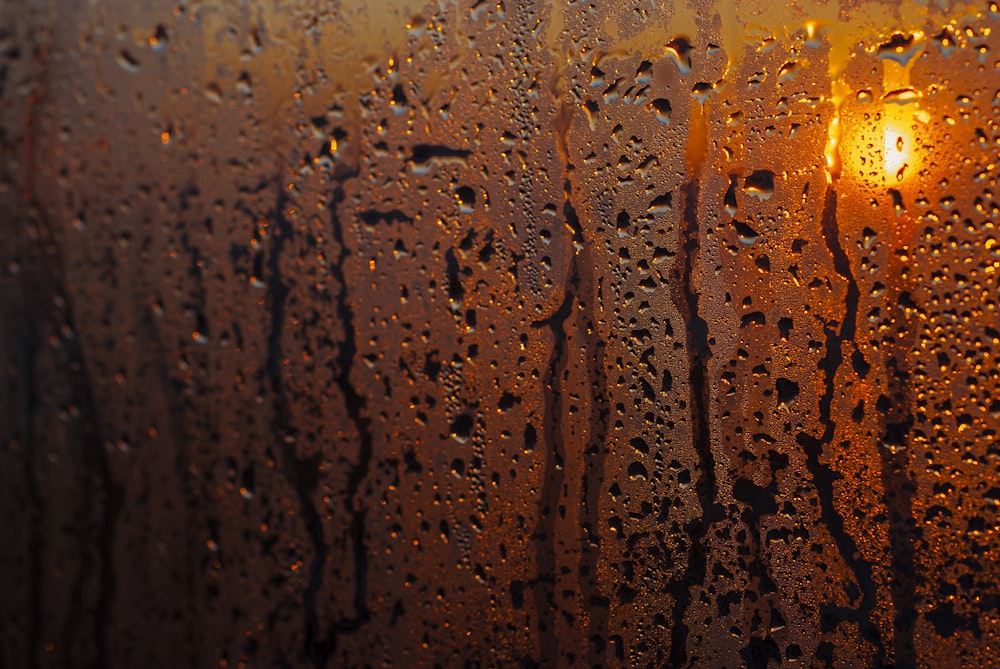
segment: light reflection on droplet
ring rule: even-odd
[[[893,123],[887,123],[883,130],[883,168],[886,175],[890,180],[902,181],[912,160],[912,149],[913,141],[912,134],[907,128],[899,126]]]

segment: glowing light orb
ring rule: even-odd
[[[882,153],[883,169],[889,181],[901,182],[906,176],[907,172],[912,165],[914,157],[913,145],[914,139],[909,129],[902,125],[887,121],[883,129],[883,149]]]

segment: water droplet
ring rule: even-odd
[[[906,66],[912,58],[923,50],[923,44],[912,35],[894,34],[889,42],[880,45],[877,49],[877,57],[880,59],[887,59],[895,61],[901,65]]]
[[[663,124],[668,125],[671,119],[671,105],[668,99],[659,98],[652,101],[651,106],[658,121]]]
[[[745,223],[735,220],[734,219],[733,224],[737,232],[737,236],[740,242],[745,245],[753,245],[759,238],[758,232]]]
[[[762,201],[770,199],[774,193],[774,173],[769,170],[756,170],[744,180],[744,191],[748,194]]]
[[[690,73],[692,68],[691,53],[693,48],[686,37],[678,37],[668,43],[664,48],[664,52],[677,66],[681,74],[685,76]]]

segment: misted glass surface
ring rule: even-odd
[[[0,665],[7,667],[818,667],[1000,667],[1000,346],[997,163],[1000,158],[1000,6],[987,0],[637,2],[260,0],[150,2],[13,0],[0,4],[0,495]]]

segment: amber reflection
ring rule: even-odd
[[[8,238],[0,246],[0,498],[10,528],[0,550],[0,665],[15,667],[775,667],[993,667],[1000,636],[1000,450],[997,147],[1000,143],[1000,9],[988,2],[579,2],[507,1],[419,2],[65,3],[0,7],[0,205]]]

